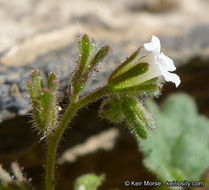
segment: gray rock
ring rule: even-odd
[[[87,33],[103,44],[111,44],[113,48],[113,53],[101,64],[99,68],[101,72],[94,74],[94,79],[89,82],[89,87],[82,93],[84,94],[93,89],[103,84],[108,75],[119,62],[137,47],[150,39],[153,34],[159,36],[162,42],[163,53],[164,52],[175,60],[177,65],[183,64],[196,57],[200,57],[201,60],[208,60],[209,50],[209,14],[208,10],[209,4],[208,0],[180,0],[176,1],[172,0],[152,0],[146,1],[124,0],[118,1],[104,0],[100,1],[94,0],[90,1],[82,0],[41,1],[25,0],[20,1],[13,0],[0,2],[1,9],[0,10],[0,73],[0,122],[16,115],[23,115],[27,113],[29,106],[29,100],[26,89],[25,82],[29,77],[31,70],[38,67],[45,74],[51,71],[56,73],[59,77],[61,81],[61,86],[60,91],[63,92],[70,80],[70,76],[74,69],[78,53],[78,48],[76,43],[76,39],[79,33],[83,32]]]

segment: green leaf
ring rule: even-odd
[[[149,107],[155,117],[158,128],[153,132],[151,137],[145,141],[137,138],[140,148],[145,157],[144,162],[145,166],[154,173],[162,180],[181,180],[196,181],[200,180],[203,173],[209,166],[209,120],[205,117],[198,114],[196,106],[192,98],[185,94],[181,93],[182,94],[176,94],[171,96],[165,101],[161,110],[152,102],[149,102]]]
[[[97,189],[103,182],[105,177],[103,176],[105,175],[96,176],[98,175],[93,174],[89,173],[91,174],[86,174],[81,176],[78,178],[77,179],[75,183],[74,190],[97,190]]]

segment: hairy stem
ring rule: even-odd
[[[46,171],[45,176],[45,184],[46,190],[55,190],[55,168],[56,154],[57,146],[58,144],[54,142],[53,141],[53,137],[51,136],[49,137],[48,138],[47,153],[46,164],[45,173]]]
[[[99,89],[95,91],[87,96],[83,97],[81,100],[77,101],[76,102],[76,98],[73,98],[72,99],[70,104],[66,110],[56,129],[53,134],[49,135],[47,141],[48,139],[47,155],[46,164],[46,168],[45,172],[46,172],[45,184],[46,190],[55,190],[55,166],[57,149],[60,141],[64,132],[75,113],[81,108],[91,102],[103,96],[108,93],[110,87],[106,86],[104,87]],[[76,97],[77,95],[72,96]]]

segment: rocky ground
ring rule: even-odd
[[[107,77],[113,66],[121,60],[138,46],[149,40],[153,34],[158,35],[162,42],[163,51],[175,60],[178,66],[188,62],[196,57],[207,61],[209,57],[209,2],[206,0],[124,0],[117,1],[109,0],[79,0],[75,1],[71,0],[46,0],[42,1],[38,0],[0,0],[0,122],[16,115],[25,115],[28,111],[28,96],[26,92],[25,80],[28,79],[30,72],[33,68],[38,68],[45,73],[51,71],[57,73],[62,82],[62,87],[65,87],[75,66],[75,62],[77,58],[78,48],[76,44],[77,36],[81,33],[87,33],[101,44],[111,44],[113,51],[110,56],[101,67],[101,71],[91,83],[90,88],[96,88],[105,77]]]

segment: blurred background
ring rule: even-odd
[[[170,94],[177,92],[187,92],[196,102],[200,113],[209,118],[209,0],[203,0],[83,0],[41,0],[0,0],[0,162],[4,168],[8,168],[12,161],[18,161],[37,188],[41,189],[43,182],[44,162],[45,154],[42,148],[44,142],[39,142],[39,136],[31,128],[30,118],[26,116],[29,110],[29,97],[27,93],[25,82],[28,78],[32,69],[38,68],[45,74],[51,71],[56,73],[61,80],[60,95],[62,99],[66,93],[66,88],[75,65],[78,54],[77,37],[81,34],[86,33],[96,41],[98,45],[109,44],[113,50],[110,55],[103,63],[83,94],[103,84],[104,80],[116,65],[139,46],[150,40],[152,35],[158,36],[162,43],[162,51],[174,60],[175,64],[178,68],[176,73],[180,76],[182,83],[178,89],[171,83],[166,84],[160,97],[156,100],[159,104]],[[94,172],[98,174],[106,173],[106,180],[101,189],[132,189],[124,186],[124,180],[148,180],[153,181],[157,180],[156,176],[147,170],[143,165],[143,156],[133,136],[121,123],[116,125],[104,120],[99,119],[97,114],[101,99],[80,111],[67,131],[60,147],[59,158],[59,164],[57,170],[57,179],[58,189],[67,190],[72,189],[74,180],[80,175],[85,173]],[[61,106],[65,106],[69,101],[64,99]],[[78,143],[86,151],[79,151]],[[74,159],[63,152],[70,151],[68,155],[74,155]],[[92,136],[94,141],[89,141]]]

